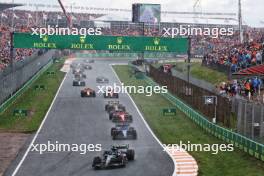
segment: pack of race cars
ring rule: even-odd
[[[108,114],[109,120],[113,122],[114,126],[110,130],[110,135],[113,140],[137,140],[137,132],[135,128],[131,124],[133,121],[133,116],[126,111],[126,107],[118,101],[114,100],[111,100],[106,103],[104,108],[107,114]],[[125,167],[128,161],[133,161],[135,157],[135,151],[129,148],[129,145],[113,145],[111,149],[103,152],[102,156],[98,156],[94,157],[93,161],[92,166],[95,170],[99,169],[103,169],[121,167]],[[85,70],[91,70],[92,66],[88,64],[94,63],[94,61],[85,60],[83,63],[71,63],[72,74],[74,75],[73,86],[81,86],[85,87],[80,92],[81,97],[91,97],[96,98],[96,91],[91,88],[87,87],[85,81],[86,77]],[[103,94],[104,99],[119,99],[119,94],[108,88]],[[101,76],[96,78],[96,83],[101,84],[109,84],[109,79],[103,76]]]

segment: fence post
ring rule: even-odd
[[[242,110],[243,110],[242,105],[243,105],[242,102],[238,102],[237,117],[237,128],[239,133],[242,133],[243,129],[242,128],[242,113],[243,115]]]
[[[260,124],[260,137],[264,137],[264,107],[261,107],[261,111]]]
[[[244,120],[243,124],[244,130],[243,128],[243,133],[246,137],[247,133],[247,103],[245,103],[244,106],[244,116],[243,120]]]
[[[256,106],[252,105],[252,117],[251,130],[251,137],[253,140],[255,136],[254,135],[254,130],[255,116],[255,107]]]

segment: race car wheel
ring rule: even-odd
[[[132,135],[133,133],[133,139],[137,139],[137,134],[136,130],[133,130]]]
[[[108,104],[106,104],[105,107],[105,111],[108,111]]]
[[[133,161],[135,157],[135,153],[134,150],[130,149],[128,149],[127,152],[127,159],[131,161],[132,159]]]
[[[117,136],[116,134],[113,134],[112,139],[115,140],[116,140]]]
[[[100,157],[98,157],[98,156],[94,158],[93,162],[92,167],[94,167],[94,169],[99,169],[101,168],[97,165],[101,164],[102,161]]]
[[[134,127],[129,127],[129,129],[128,130],[132,132],[134,131]]]
[[[128,121],[132,122],[133,120],[132,116],[130,114],[128,117]]]
[[[111,128],[111,136],[113,136],[115,134],[116,128]]]
[[[109,116],[109,120],[112,120],[113,119],[113,115],[111,113]]]

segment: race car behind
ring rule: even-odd
[[[82,73],[75,73],[74,76],[75,79],[78,79],[87,78],[86,74]]]
[[[105,105],[105,111],[107,111],[109,113],[114,110],[119,110],[126,111],[126,109],[124,105],[120,104],[119,105],[119,101],[108,101],[108,104]]]
[[[129,149],[129,145],[118,145],[116,146],[112,146],[111,150],[105,151],[101,157],[99,156],[94,157],[93,161],[92,166],[95,170],[101,169],[116,168],[121,167],[125,167],[128,162],[129,161],[133,161],[135,157],[135,152],[133,149]]]
[[[80,79],[74,79],[73,82],[73,86],[85,86],[86,84],[84,83],[86,82]]]
[[[104,98],[119,98],[119,94],[115,92],[113,91],[115,90],[109,89],[105,91],[104,94]]]
[[[85,63],[94,63],[96,61],[92,60],[85,60]]]
[[[132,115],[131,115],[127,112],[120,110],[115,110],[117,111],[113,111],[109,113],[109,120],[111,120],[113,122],[118,123],[122,123],[126,122],[127,123],[131,123],[133,120]]]
[[[96,82],[99,83],[109,83],[109,82],[108,78],[101,76],[100,76],[96,78]]]
[[[86,89],[81,90],[81,97],[96,97],[96,93],[93,89],[89,88],[84,88]]]
[[[91,70],[92,68],[92,66],[90,65],[85,64],[83,67],[85,68],[83,69]]]
[[[84,71],[84,69],[82,68],[75,68],[72,70],[72,74],[81,73],[85,72]]]
[[[116,124],[116,126],[112,128],[111,129],[111,135],[113,140],[120,139],[137,139],[137,133],[135,129],[133,128],[135,127],[130,127],[130,125],[125,123],[119,123],[121,124]]]

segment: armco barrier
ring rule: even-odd
[[[264,145],[260,143],[258,143],[246,137],[219,126],[209,121],[202,115],[187,105],[179,99],[174,96],[170,93],[162,93],[162,95],[178,108],[180,110],[184,113],[192,120],[204,130],[209,133],[222,140],[226,142],[231,143],[235,146],[254,157],[263,161],[264,161]],[[149,85],[153,86],[157,86],[158,84],[149,77],[145,75],[144,74],[144,79]],[[130,68],[135,66],[130,63],[128,64]]]
[[[31,84],[43,73],[52,65],[52,61],[51,61],[47,64],[33,76],[30,80],[25,83],[23,87],[22,87],[14,94],[2,104],[0,106],[0,113],[4,112],[9,105],[13,103],[15,99],[19,96],[27,89],[28,89]]]

